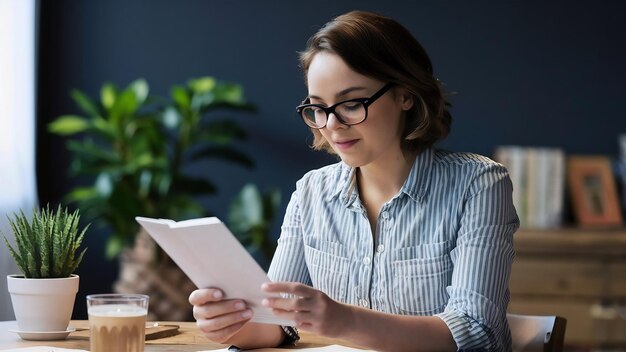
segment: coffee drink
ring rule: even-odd
[[[145,330],[149,296],[142,295],[110,294],[92,295],[87,296],[90,336],[90,352],[144,352]]]

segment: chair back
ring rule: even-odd
[[[530,351],[559,352],[563,351],[563,347],[566,324],[566,319],[558,316],[543,316],[515,314],[507,313],[507,319],[511,331],[513,348],[513,352],[528,352]]]

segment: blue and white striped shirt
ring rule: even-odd
[[[489,350],[506,351],[511,349],[511,339],[506,317],[506,309],[509,301],[508,282],[514,254],[513,235],[520,225],[511,198],[512,186],[506,169],[488,158],[473,154],[428,149],[418,155],[400,192],[381,207],[375,237],[355,187],[355,169],[341,162],[308,172],[298,183],[287,208],[278,245],[268,275],[274,281],[292,281],[311,285],[338,301],[394,314],[413,315],[437,315],[448,325],[459,350]]]

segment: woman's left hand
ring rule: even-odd
[[[296,327],[300,329],[312,332],[319,335],[330,337],[339,337],[347,326],[351,326],[351,319],[353,319],[353,307],[335,301],[322,292],[309,286],[300,283],[288,282],[263,283],[262,288],[265,292],[272,293],[286,293],[294,296],[287,298],[281,298],[275,297],[263,299],[263,305],[272,309],[274,314],[287,319],[292,320],[296,323]]]

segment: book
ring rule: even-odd
[[[200,218],[176,222],[168,219],[157,219],[142,217],[135,217],[136,221],[142,226],[155,241],[187,275],[198,288],[218,288],[223,291],[225,299],[243,299],[254,313],[251,321],[260,323],[293,326],[293,322],[274,315],[269,308],[263,306],[261,302],[263,298],[273,296],[262,291],[261,284],[271,281],[265,272],[225,225],[216,217]]]
[[[522,228],[528,228],[547,229],[561,226],[564,204],[564,192],[565,174],[564,167],[565,153],[559,148],[508,146],[500,146],[495,149],[494,159],[503,165],[508,169],[513,188],[512,199]]]

